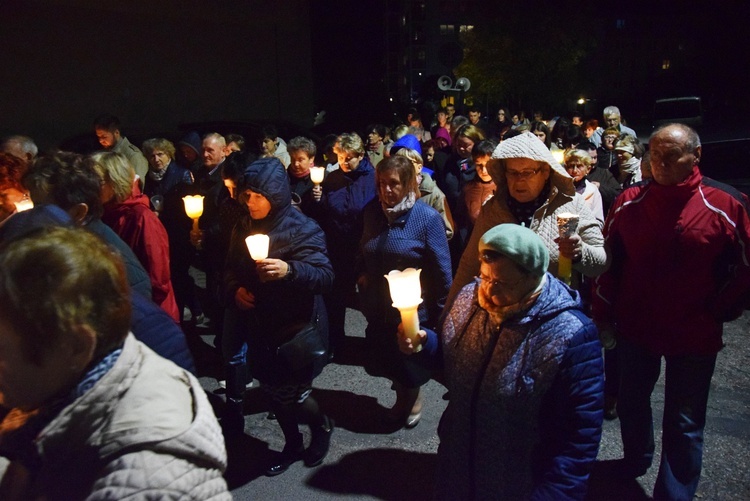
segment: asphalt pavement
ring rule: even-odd
[[[423,416],[419,425],[412,430],[399,429],[383,424],[382,415],[396,399],[387,379],[371,377],[362,369],[362,359],[367,356],[363,346],[365,321],[359,312],[350,309],[347,313],[347,348],[340,362],[329,364],[314,382],[314,394],[323,409],[336,423],[329,454],[321,467],[307,468],[300,461],[278,477],[264,477],[263,472],[274,452],[283,449],[283,436],[276,422],[267,418],[268,404],[257,384],[246,392],[244,437],[228,440],[229,467],[225,476],[235,499],[293,500],[358,499],[414,500],[431,498],[438,440],[436,433],[438,421],[447,403],[445,387],[432,380],[424,387],[425,399]],[[705,439],[703,472],[696,499],[707,500],[750,499],[750,338],[750,311],[725,327],[725,349],[719,354],[709,402]],[[652,397],[655,420],[657,456],[647,475],[628,483],[617,482],[606,476],[606,461],[622,457],[619,421],[605,421],[598,460],[591,477],[588,500],[632,500],[649,499],[657,472],[660,446],[660,424],[663,407],[663,382],[661,378]],[[223,390],[217,385],[222,372],[218,356],[209,346],[212,336],[195,337],[200,379],[219,412],[223,401]],[[309,433],[306,427],[301,427],[307,444]]]

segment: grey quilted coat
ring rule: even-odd
[[[2,423],[2,439],[5,445],[9,442],[18,444],[19,454],[26,461],[11,461],[0,484],[0,499],[90,499],[94,500],[157,499],[231,500],[222,474],[226,467],[226,453],[222,434],[209,402],[198,381],[191,374],[159,356],[129,334],[121,354],[113,367],[90,390],[67,406],[30,441],[8,440],[13,433],[23,433],[23,425],[30,416],[15,408]]]

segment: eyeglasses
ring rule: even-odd
[[[518,280],[512,282],[497,280],[492,280],[491,278],[481,274],[477,277],[483,285],[488,286],[491,290],[495,290],[498,288],[511,289],[518,285],[523,279],[521,276]]]
[[[506,171],[506,176],[511,179],[515,180],[528,179],[538,174],[542,169],[540,166],[539,168],[531,170],[515,171]]]

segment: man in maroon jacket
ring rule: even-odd
[[[671,123],[655,131],[650,140],[653,181],[631,186],[615,201],[605,225],[604,234],[612,256],[612,267],[595,281],[594,313],[603,341],[615,335],[620,356],[621,378],[618,407],[625,458],[618,463],[618,474],[626,478],[635,478],[644,474],[651,465],[654,451],[653,423],[649,398],[659,377],[662,356],[666,367],[662,456],[654,491],[656,499],[693,499],[701,473],[703,434],[708,394],[717,354],[722,347],[723,323],[738,317],[750,303],[750,221],[746,196],[730,187],[703,177],[698,167],[701,151],[699,136],[690,127]]]

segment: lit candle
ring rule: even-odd
[[[259,261],[267,258],[270,240],[268,235],[260,234],[254,234],[246,237],[245,241],[252,259],[256,261]]]
[[[199,231],[198,222],[203,212],[203,201],[204,197],[199,195],[189,195],[182,198],[185,206],[186,213],[193,221],[193,231]]]
[[[385,275],[389,285],[393,306],[399,310],[405,334],[412,342],[415,352],[419,352],[422,348],[418,333],[419,333],[419,325],[418,308],[422,301],[420,280],[419,280],[421,269],[408,268],[404,271],[394,270],[390,271],[388,275]]]
[[[559,235],[562,238],[566,238],[576,234],[579,218],[579,216],[571,213],[562,213],[557,216],[557,220]],[[568,284],[570,284],[572,275],[572,260],[560,254],[558,258],[558,278]]]
[[[33,203],[28,196],[29,195],[24,195],[20,201],[14,203],[17,212],[25,211],[33,208],[34,207]]]
[[[316,167],[314,166],[310,168],[310,179],[316,186],[322,183],[324,179],[325,173],[325,167]]]

